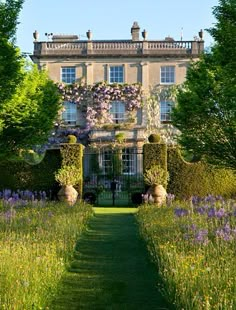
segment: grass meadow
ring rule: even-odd
[[[13,193],[6,191],[0,194],[0,305],[0,309],[14,310],[37,309],[48,309],[47,306],[53,299],[56,294],[59,283],[68,266],[73,254],[75,243],[87,222],[93,213],[91,206],[82,203],[71,207],[55,202],[47,202],[44,198],[44,193],[40,193],[40,199],[36,199],[36,193],[24,192]]]
[[[146,242],[150,253],[159,271],[160,276],[162,280],[161,290],[171,304],[175,304],[176,309],[194,310],[193,309],[201,310],[214,309],[223,310],[236,309],[236,270],[235,266],[236,248],[236,202],[232,200],[225,201],[220,197],[215,197],[209,196],[203,199],[195,197],[189,202],[172,202],[167,207],[157,208],[155,205],[147,204],[140,207],[137,217],[140,227],[141,234]]]

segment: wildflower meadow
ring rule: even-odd
[[[15,191],[6,190],[0,193],[0,305],[0,309],[50,309],[46,307],[53,299],[56,293],[60,281],[68,266],[73,253],[76,240],[81,233],[87,221],[93,214],[90,206],[83,203],[70,207],[60,203],[47,201],[45,192]]]
[[[140,225],[140,231],[147,244],[152,257],[157,266],[161,280],[161,289],[163,293],[171,303],[175,305],[176,309],[195,309],[199,310],[214,309],[236,309],[236,270],[235,266],[236,248],[236,201],[232,200],[225,201],[222,197],[208,196],[204,198],[193,197],[189,202],[174,202],[172,199],[166,207],[158,208],[154,205],[150,204],[146,204],[140,207],[137,217]]]

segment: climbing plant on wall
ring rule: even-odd
[[[164,86],[159,84],[151,87],[149,91],[149,95],[146,100],[146,113],[147,117],[146,134],[147,138],[151,133],[157,133],[161,135],[162,140],[168,143],[172,143],[177,132],[171,123],[165,124],[161,124],[160,101],[171,101],[176,102],[176,96],[177,90],[179,86],[174,85],[168,86]]]
[[[100,126],[108,123],[112,123],[112,116],[110,112],[111,108],[112,101],[121,101],[125,103],[126,110],[128,114],[128,119],[133,119],[133,112],[140,108],[142,103],[142,90],[140,84],[108,84],[105,82],[101,82],[94,85],[78,84],[71,84],[69,85],[60,83],[58,86],[59,91],[62,97],[62,100],[71,102],[77,105],[78,109],[84,114],[86,121],[86,127],[100,127]]]

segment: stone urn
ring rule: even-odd
[[[75,204],[77,200],[78,194],[78,193],[72,185],[63,185],[59,191],[58,193],[58,197],[59,201],[64,202],[71,206]]]
[[[159,206],[161,206],[166,203],[167,192],[166,192],[165,188],[161,185],[153,185],[151,191],[151,193],[153,197],[154,203],[155,203]]]

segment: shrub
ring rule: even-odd
[[[160,165],[163,169],[167,169],[167,148],[166,144],[158,144],[152,143],[154,144],[145,144],[143,147],[143,169],[144,173],[147,169],[149,169],[154,165]]]
[[[75,166],[78,171],[80,175],[80,179],[78,181],[74,186],[77,191],[79,195],[79,197],[82,197],[83,185],[83,152],[84,146],[81,144],[70,144],[66,143],[68,144],[63,144],[60,149],[61,154],[62,158],[62,167],[67,166]]]
[[[148,141],[151,143],[160,143],[161,141],[161,136],[158,134],[152,134],[148,137]]]
[[[67,138],[68,138],[68,142],[69,144],[73,144],[77,143],[77,137],[74,135],[68,135]]]
[[[236,175],[232,170],[228,169],[218,168],[215,166],[202,162],[191,163],[184,161],[178,148],[168,148],[168,170],[170,175],[170,179],[167,190],[170,193],[175,194],[176,197],[180,199],[187,199],[193,196],[199,196],[203,197],[209,194],[217,195],[221,195],[225,197],[233,197],[236,193]]]
[[[72,185],[72,186],[76,185],[79,181],[81,177],[81,175],[79,171],[76,166],[72,165],[73,166],[64,166],[58,170],[55,174],[55,178],[58,183],[63,186],[68,185]]]
[[[144,173],[144,181],[146,184],[150,186],[155,185],[162,185],[165,187],[167,186],[167,182],[169,177],[169,175],[166,169],[163,168],[159,165],[154,165]]]

